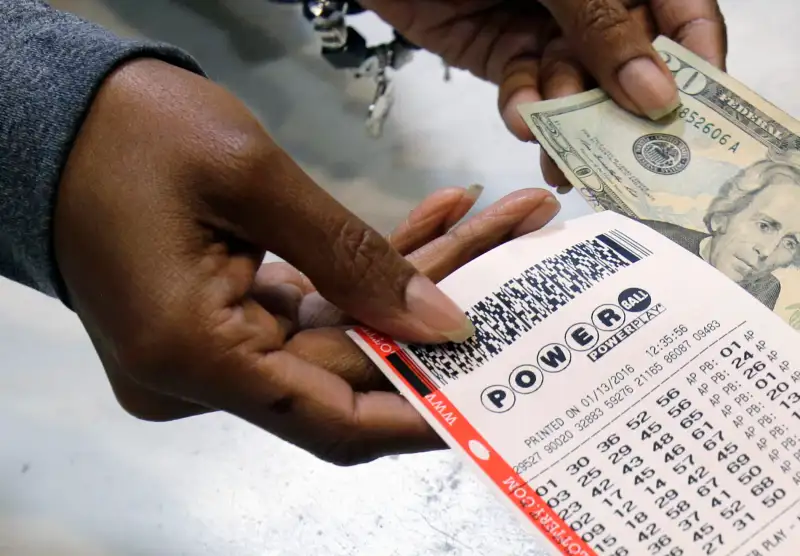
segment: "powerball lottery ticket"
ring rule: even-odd
[[[467,344],[435,346],[405,345],[360,327],[347,332],[450,446],[464,456],[495,493],[555,555],[602,556],[652,555],[797,556],[800,539],[800,342],[796,332],[734,282],[700,259],[642,224],[611,212],[603,212],[544,229],[492,250],[443,280],[439,286],[464,308],[478,331]]]

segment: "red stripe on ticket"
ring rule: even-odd
[[[432,382],[427,374],[393,341],[374,332],[356,328],[355,331],[384,362],[401,382],[412,392],[428,411],[448,432],[452,438],[504,494],[544,536],[548,538],[563,556],[598,556],[581,537],[570,528],[532,487],[524,481],[478,432],[441,391]],[[392,362],[392,355],[398,355],[430,392],[424,396]]]

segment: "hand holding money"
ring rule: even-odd
[[[796,328],[800,328],[800,198],[800,124],[721,71],[684,48],[663,37],[654,43],[664,63],[673,74],[680,90],[681,106],[671,117],[657,122],[635,116],[620,108],[603,91],[595,90],[558,100],[520,106],[520,112],[543,147],[570,181],[596,210],[612,210],[644,222],[716,268]]]
[[[415,43],[443,57],[449,65],[465,69],[500,86],[499,107],[506,125],[521,141],[534,139],[515,110],[518,104],[563,96],[584,90],[590,81],[596,81],[622,106],[635,113],[657,118],[672,111],[677,104],[676,88],[671,74],[650,44],[657,33],[670,36],[719,67],[723,67],[726,53],[725,28],[716,0],[492,0],[441,1],[417,0],[362,0],[362,4],[375,12]]]

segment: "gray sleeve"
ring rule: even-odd
[[[73,15],[58,11],[39,0],[0,0],[0,275],[67,302],[63,285],[55,263],[52,238],[52,223],[59,179],[73,142],[96,92],[106,76],[123,62],[139,57],[157,58],[203,75],[202,70],[190,56],[175,47],[141,40],[125,39]]]

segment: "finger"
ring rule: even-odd
[[[462,310],[432,282],[414,269],[382,236],[345,208],[319,187],[282,151],[273,146],[253,158],[252,183],[231,187],[224,193],[232,197],[212,205],[229,209],[227,219],[231,226],[237,225],[248,240],[266,251],[274,253],[305,274],[316,287],[322,296],[365,324],[401,340],[430,343],[465,341],[474,334],[474,328]],[[267,175],[271,186],[261,183]]]
[[[305,295],[296,285],[286,283],[270,285],[262,283],[257,274],[251,293],[252,298],[275,318],[282,330],[282,335],[288,337],[295,333],[299,326],[299,309]]]
[[[448,188],[437,191],[428,197],[410,213],[408,218],[389,235],[388,240],[402,255],[406,255],[438,237],[444,234],[472,208],[483,190],[481,185],[473,185],[466,189],[460,188]],[[298,320],[300,329],[312,329],[326,327],[341,326],[355,321],[341,310],[317,293],[303,297],[298,309]]]
[[[564,174],[546,152],[543,148],[540,151],[540,162],[542,175],[546,183],[552,187],[556,188],[559,193],[566,193],[570,191],[572,186]]]
[[[450,188],[439,190],[429,196],[413,209],[404,222],[397,227],[388,237],[389,242],[398,252],[404,256],[445,233],[468,213],[476,203],[483,191],[483,187],[479,185],[473,185],[468,188]]]
[[[414,408],[400,395],[387,392],[356,393],[344,379],[305,361],[286,351],[268,353],[248,363],[226,383],[232,389],[226,394],[235,402],[230,408],[230,412],[330,462],[345,465],[365,462],[387,455],[416,452],[442,448],[443,443]]]
[[[552,41],[548,45],[543,53],[540,66],[539,81],[539,88],[545,100],[564,97],[579,93],[585,90],[587,76],[580,64],[574,57],[567,42],[563,37]]]
[[[290,284],[296,286],[304,295],[315,291],[314,286],[304,274],[289,264],[284,262],[272,262],[261,265],[257,278],[263,285],[269,285]]]
[[[251,298],[244,298],[238,305],[219,311],[210,327],[186,332],[184,337],[176,336],[178,353],[185,349],[203,352],[189,382],[184,373],[165,373],[158,366],[142,375],[159,384],[162,392],[181,392],[182,397],[235,415],[325,459],[338,463],[356,463],[395,453],[407,453],[439,448],[443,445],[417,411],[400,395],[382,392],[356,393],[345,380],[282,349],[287,342],[278,329],[273,316]],[[238,278],[228,276],[207,292],[210,306],[218,306],[216,299],[220,291],[233,286]]]
[[[538,229],[547,224],[560,211],[560,205],[550,192],[539,189],[528,189],[514,192],[486,209],[474,217],[452,229],[449,233],[419,249],[409,256],[409,260],[422,272],[435,281],[440,281],[470,261],[476,258],[510,238],[517,237]]]
[[[587,76],[577,60],[573,56],[565,39],[561,38],[552,41],[543,53],[540,72],[540,88],[546,100],[564,97],[579,93],[585,90],[587,82]],[[541,169],[544,179],[550,185],[558,189],[560,193],[568,192],[571,188],[570,182],[543,148],[540,154]]]
[[[538,89],[539,61],[531,58],[525,58],[510,62],[505,68],[498,91],[498,107],[504,122],[509,131],[521,141],[534,142],[535,138],[533,134],[518,111],[518,106],[527,103],[540,102],[542,98]]]
[[[314,293],[303,298],[302,302],[299,309],[299,328],[303,330],[350,325],[356,324],[358,321],[333,304],[318,293]]]
[[[357,345],[346,334],[346,327],[336,323],[328,327],[303,330],[290,339],[285,346],[286,351],[309,363],[316,365],[342,378],[356,391],[362,392],[377,391],[394,391],[392,384]]]
[[[261,265],[257,272],[251,289],[249,293],[253,299],[277,319],[282,328],[282,333],[286,336],[292,335],[299,326],[299,309],[304,298],[309,295],[315,293],[314,287],[305,276],[289,264],[282,262],[274,262]]]
[[[570,50],[566,40],[559,38],[550,42],[543,53],[540,74],[540,86],[544,99],[560,98],[575,94],[594,86],[591,78],[583,69]],[[569,193],[572,189],[572,185],[552,158],[542,149],[540,153],[540,161],[543,177],[548,184],[556,188],[559,194]],[[652,39],[656,34],[656,27],[648,7],[640,4],[646,0],[626,0],[625,5],[630,11],[630,15],[645,31],[646,35]]]
[[[653,16],[661,33],[671,38],[719,68],[725,70],[727,51],[727,35],[725,22],[717,0],[650,0]]]
[[[638,5],[634,7],[629,7],[629,13],[631,17],[643,30],[647,38],[652,42],[660,33],[655,21],[649,5]],[[641,2],[645,2],[647,0],[640,0]]]
[[[558,22],[577,57],[609,95],[624,108],[656,120],[660,119],[675,110],[680,103],[676,85],[672,75],[661,58],[655,51],[644,30],[630,15],[627,9],[617,0],[542,0]]]
[[[465,264],[508,239],[541,228],[559,212],[560,205],[550,192],[538,189],[526,189],[510,194],[470,219],[460,224],[444,235],[411,253],[407,258],[421,272],[434,281],[441,280]],[[355,322],[351,318],[318,295],[304,297],[300,310],[300,326],[305,329],[341,326]]]

